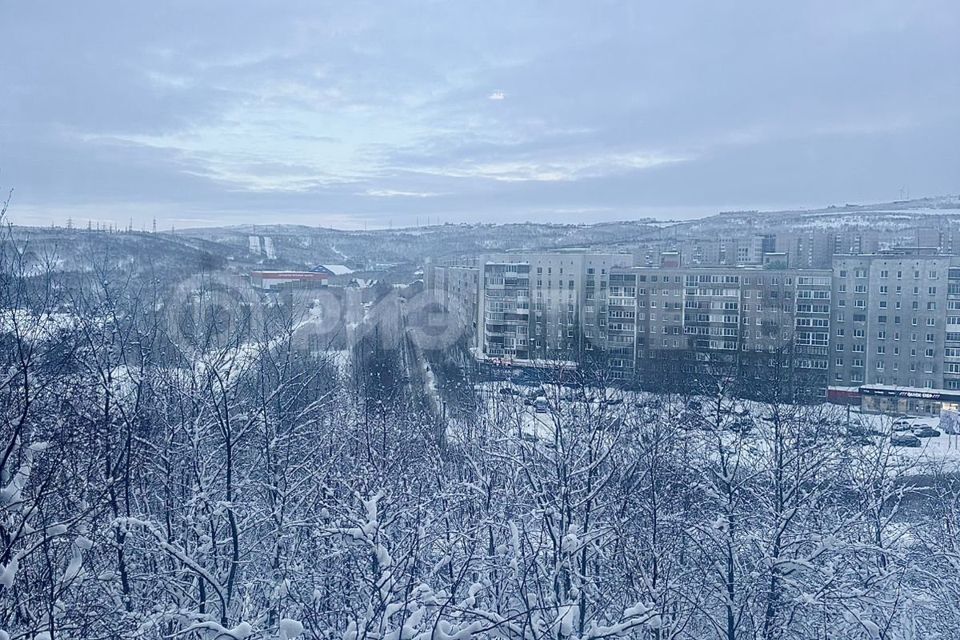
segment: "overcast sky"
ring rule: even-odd
[[[647,217],[688,217],[730,208],[767,208],[875,201],[960,192],[960,3],[955,0],[620,2],[535,2],[522,0],[469,2],[245,1],[64,2],[0,0],[4,50],[0,71],[0,188],[16,188],[10,215],[14,222],[37,224],[94,219],[171,226],[280,222],[359,228],[444,221],[590,221]]]

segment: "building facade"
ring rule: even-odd
[[[922,402],[934,392],[960,392],[960,258],[921,248],[900,248],[863,255],[836,255],[829,269],[784,267],[782,259],[765,265],[683,265],[678,253],[664,252],[659,266],[633,266],[634,255],[579,252],[482,255],[475,265],[436,268],[434,286],[461,300],[476,301],[462,308],[475,319],[472,345],[480,358],[514,361],[558,360],[599,363],[611,377],[644,388],[677,388],[696,380],[730,379],[753,389],[771,381],[806,397],[851,396],[890,398],[889,388],[903,389],[911,410],[923,410]],[[767,256],[770,240],[757,242]]]
[[[647,388],[677,388],[697,380],[734,379],[755,386],[756,381],[775,379],[818,395],[825,395],[827,381],[831,284],[829,270],[769,270],[756,267],[693,267],[614,269],[607,310],[607,364],[614,377]]]
[[[605,299],[612,269],[632,266],[633,258],[630,254],[570,253],[502,254],[481,257],[477,318],[477,346],[480,357],[514,360],[559,360],[579,359],[585,353],[605,346],[607,316]]]
[[[834,329],[831,342],[832,362],[832,384],[837,386],[886,385],[927,389],[960,389],[960,351],[960,263],[957,258],[939,255],[930,250],[901,250],[866,256],[838,256],[834,259],[833,282],[836,298],[832,314]]]

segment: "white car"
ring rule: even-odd
[[[908,420],[899,419],[892,423],[892,430],[895,432],[911,431],[914,425]]]

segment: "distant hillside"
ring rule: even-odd
[[[190,229],[169,233],[108,233],[78,230],[14,227],[15,236],[28,243],[38,260],[46,253],[55,252],[65,269],[88,269],[90,256],[107,255],[117,264],[127,264],[143,270],[159,264],[188,271],[200,265],[230,265],[238,271],[258,266],[272,268],[302,268],[322,264],[342,264],[360,272],[388,269],[395,264],[401,277],[407,277],[428,258],[438,259],[489,252],[528,250],[560,250],[578,248],[630,251],[647,250],[666,240],[680,246],[687,240],[823,229],[872,229],[907,235],[912,229],[960,228],[960,196],[944,196],[877,204],[850,204],[805,210],[724,212],[696,220],[662,221],[648,219],[587,224],[454,224],[385,230],[353,231],[298,225],[249,225]]]
[[[278,264],[342,263],[357,269],[364,269],[378,263],[420,263],[427,257],[437,258],[486,252],[516,250],[559,249],[582,246],[590,247],[641,240],[655,236],[660,231],[652,220],[576,225],[560,225],[525,223],[503,225],[483,224],[448,224],[428,227],[367,231],[346,231],[290,225],[241,226],[220,228],[192,229],[177,232],[177,237],[198,239],[228,247],[230,252],[251,259],[262,259],[264,254],[254,254],[250,249],[250,237],[269,238]]]

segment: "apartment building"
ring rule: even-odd
[[[836,249],[836,234],[813,230],[777,234],[776,239],[777,251],[787,253],[789,265],[793,268],[830,268],[832,257]]]
[[[447,312],[449,321],[456,323],[467,343],[471,347],[477,347],[477,320],[479,293],[479,271],[478,266],[454,265],[428,265],[425,271],[426,285],[428,290],[432,291]]]
[[[917,390],[960,390],[960,259],[937,254],[933,249],[901,249],[864,256],[836,256],[833,268],[833,286],[836,296],[832,317],[834,330],[831,339],[831,384],[838,387],[875,388],[892,387]],[[923,398],[916,398],[905,406],[909,411],[921,408]]]
[[[607,364],[615,377],[649,388],[673,388],[704,374],[747,381],[806,377],[802,385],[818,395],[824,395],[827,381],[831,283],[829,270],[767,270],[757,267],[693,267],[615,269],[612,273],[607,308]],[[773,367],[785,369],[771,373]]]
[[[599,362],[615,378],[644,388],[674,388],[699,379],[730,378],[752,387],[772,379],[807,395],[824,396],[828,389],[873,406],[912,412],[934,411],[947,396],[960,398],[960,257],[941,255],[935,249],[897,248],[872,254],[834,256],[831,269],[782,268],[782,261],[766,266],[682,265],[678,253],[662,253],[660,266],[632,266],[632,255],[581,252],[483,255],[474,266],[450,266],[433,275],[437,287],[477,305],[461,307],[475,318],[474,346],[481,357],[522,361],[566,360]]]
[[[545,360],[579,358],[585,352],[604,348],[606,335],[606,297],[611,269],[633,265],[633,257],[629,254],[609,254],[578,252],[560,253],[502,254],[482,256],[479,262],[480,278],[477,317],[479,354],[483,357],[522,360]]]

